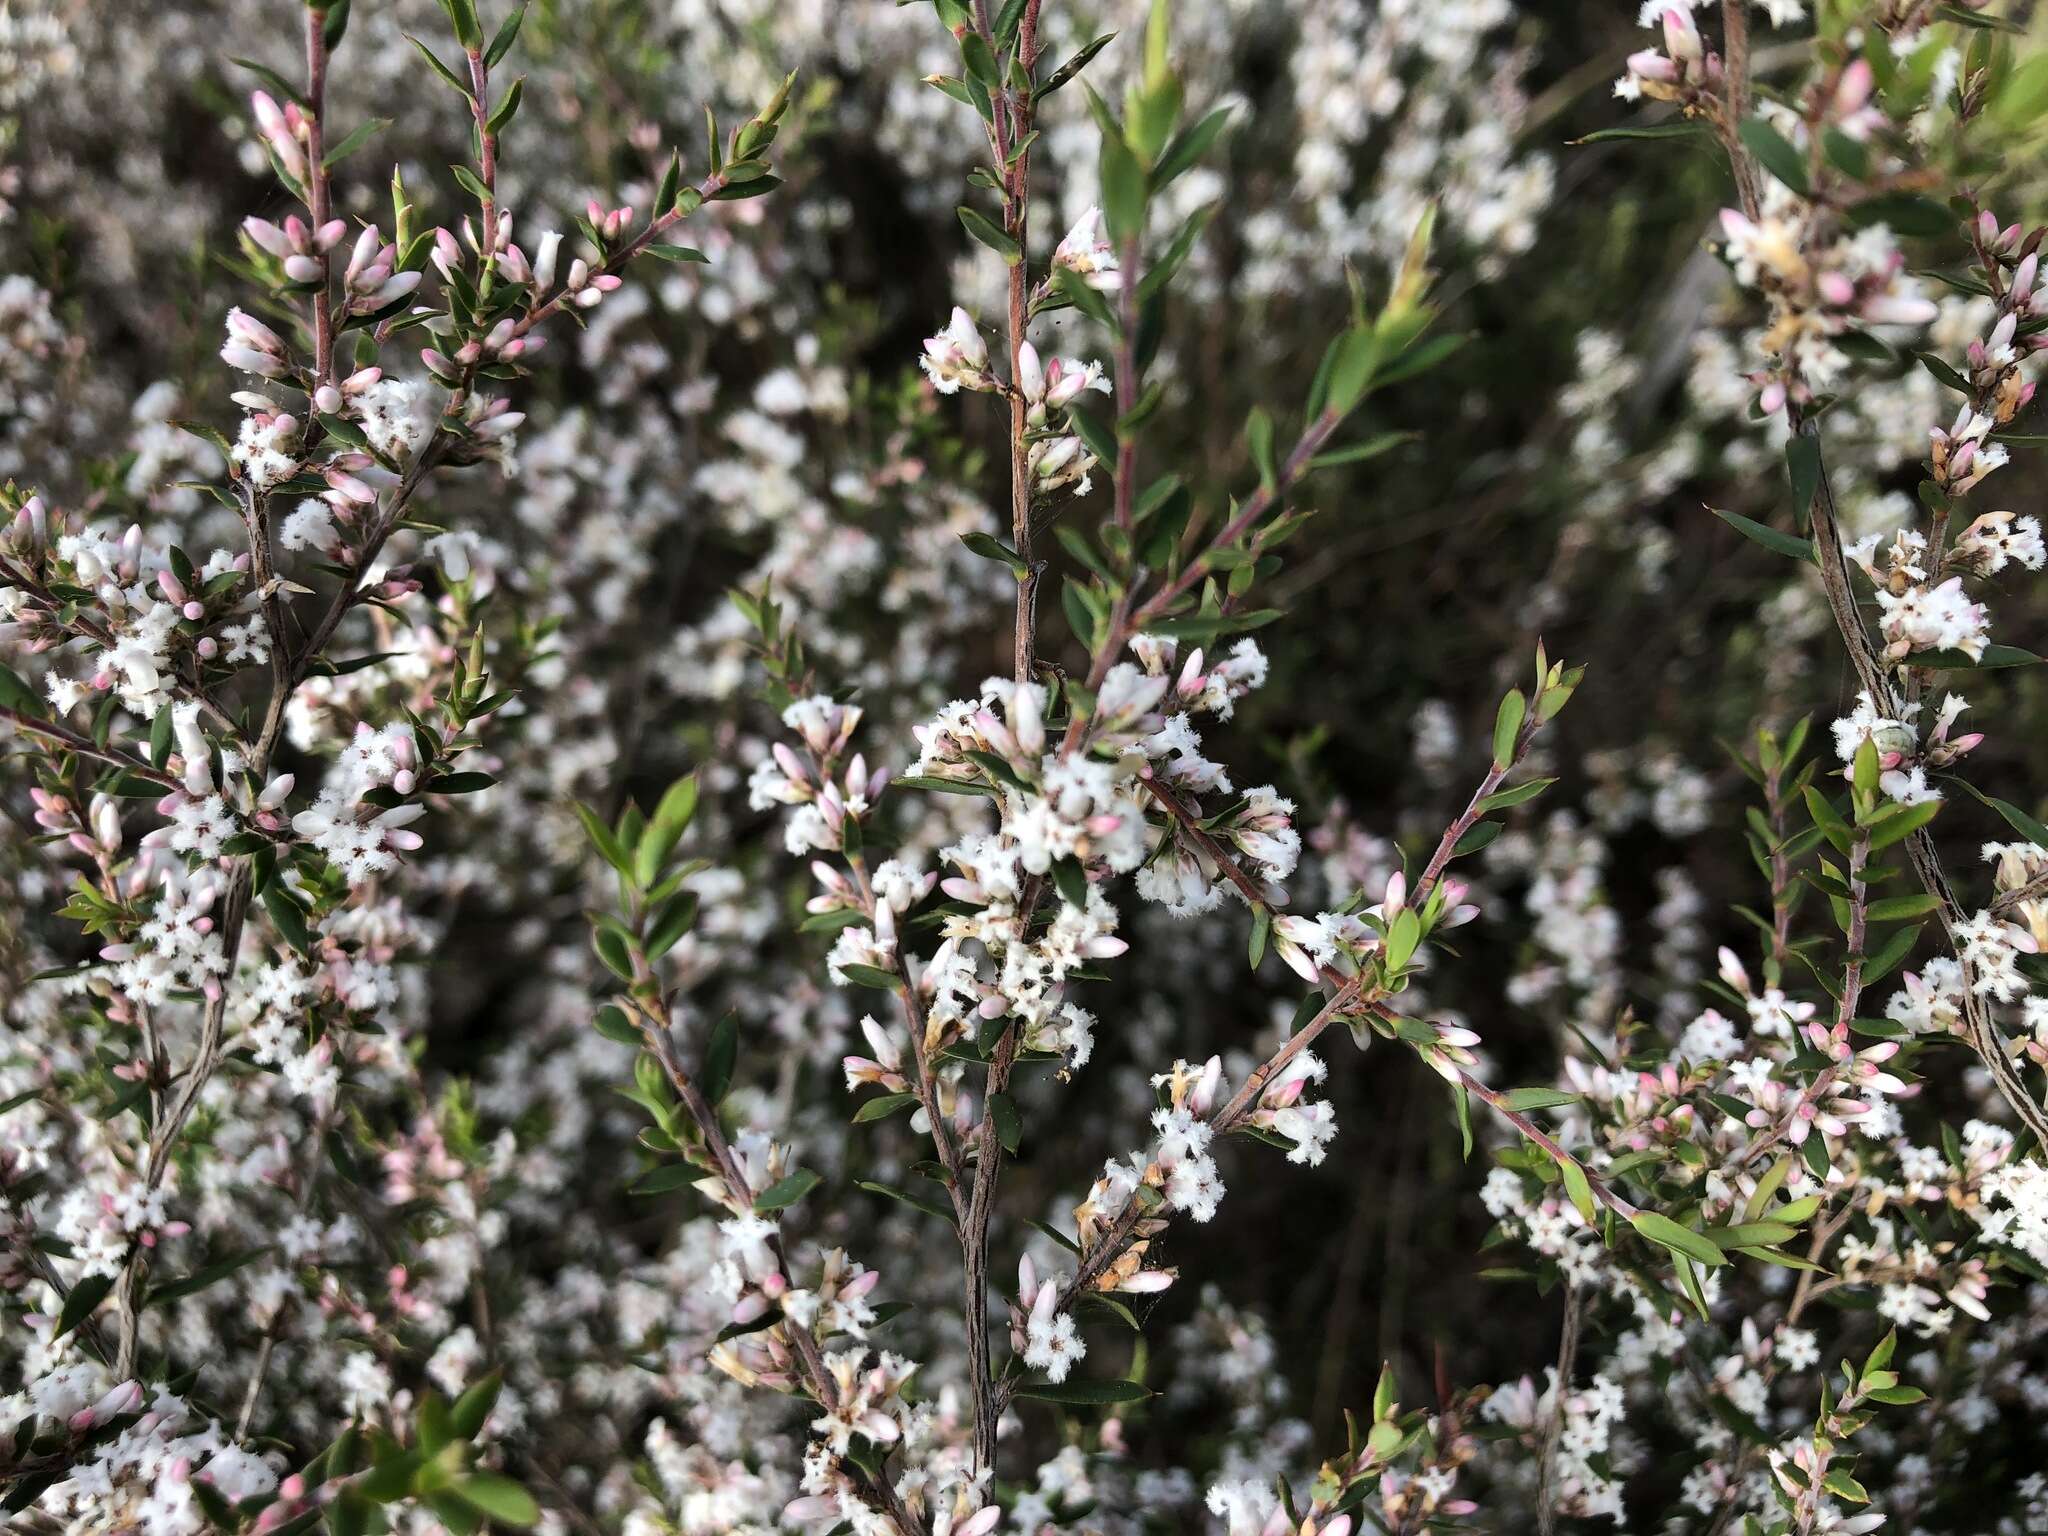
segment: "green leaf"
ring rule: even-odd
[[[248,1250],[218,1261],[179,1279],[169,1280],[150,1288],[144,1302],[145,1307],[158,1305],[205,1290],[268,1253],[268,1246]]]
[[[574,801],[571,806],[600,853],[619,873],[631,876],[633,869],[633,861],[612,831],[590,808],[579,801]]]
[[[334,166],[378,133],[391,125],[392,119],[386,118],[369,119],[359,125],[323,156],[322,167],[327,168]]]
[[[1255,406],[1249,414],[1246,430],[1247,442],[1255,466],[1259,473],[1262,487],[1269,492],[1277,490],[1279,474],[1274,445],[1274,424],[1271,415],[1261,406]]]
[[[796,1203],[822,1182],[822,1176],[811,1170],[799,1168],[760,1193],[753,1204],[757,1214],[767,1214],[782,1210]]]
[[[699,898],[696,892],[684,890],[668,898],[651,918],[644,941],[645,953],[650,960],[659,959],[687,934],[695,924],[699,906]]]
[[[1063,901],[1068,905],[1085,911],[1088,903],[1088,884],[1085,873],[1077,859],[1070,855],[1054,860],[1051,871],[1055,886]]]
[[[310,954],[313,944],[303,911],[286,891],[281,882],[273,881],[262,892],[262,901],[267,913],[281,935],[297,950],[304,954]]]
[[[1946,361],[1931,352],[1914,352],[1916,358],[1930,374],[1945,386],[1966,396],[1972,394],[1971,385]]]
[[[530,1527],[539,1519],[540,1511],[536,1501],[521,1485],[499,1474],[479,1471],[458,1478],[451,1485],[451,1491],[460,1499],[496,1522],[522,1529]]]
[[[954,1218],[954,1213],[948,1205],[936,1198],[875,1181],[859,1180],[857,1184],[859,1188],[887,1197],[931,1215],[937,1216],[950,1223]]]
[[[1503,829],[1503,823],[1482,820],[1475,823],[1457,840],[1452,849],[1452,857],[1462,857],[1482,850],[1491,844],[1500,834]]]
[[[1176,136],[1163,153],[1151,173],[1151,186],[1156,191],[1163,188],[1198,163],[1207,153],[1229,122],[1233,109],[1227,106],[1218,108]]]
[[[869,1123],[881,1120],[917,1105],[919,1101],[914,1093],[892,1093],[868,1099],[861,1104],[852,1118],[852,1123]]]
[[[1758,1221],[1737,1224],[1715,1229],[1711,1235],[1718,1243],[1727,1248],[1755,1248],[1773,1247],[1792,1240],[1798,1235],[1798,1226],[1786,1222]]]
[[[1803,526],[1807,520],[1820,482],[1822,466],[1820,445],[1817,437],[1802,432],[1788,440],[1785,450],[1787,469],[1792,491],[1796,519]]]
[[[1597,1207],[1588,1177],[1580,1164],[1575,1159],[1567,1158],[1558,1163],[1563,1183],[1569,1198],[1582,1217],[1590,1224],[1596,1220]]]
[[[995,1127],[998,1140],[1005,1151],[1015,1156],[1021,1143],[1021,1119],[1014,1101],[1007,1093],[995,1093],[988,1098],[987,1112]]]
[[[723,186],[713,194],[713,200],[739,200],[768,195],[782,184],[781,178],[771,175],[760,175],[750,180]]]
[[[1140,1383],[1126,1380],[1068,1382],[1057,1384],[1046,1382],[1024,1382],[1015,1387],[1012,1396],[1072,1406],[1096,1406],[1120,1404],[1144,1400],[1153,1394]]]
[[[1804,159],[1798,150],[1774,128],[1762,119],[1753,117],[1740,124],[1739,134],[1743,143],[1767,171],[1801,197],[1810,196],[1810,189]]]
[[[494,136],[502,132],[517,113],[523,94],[524,76],[516,79],[488,118],[486,126],[488,132]]]
[[[1899,929],[1888,938],[1885,944],[1867,958],[1862,969],[1862,983],[1868,988],[1888,974],[1902,962],[1915,946],[1922,930],[1922,925],[1912,924]],[[1856,1027],[1857,1021],[1852,1021],[1852,1028]]]
[[[86,1321],[113,1289],[115,1276],[95,1275],[81,1279],[66,1296],[60,1310],[53,1338],[59,1338],[73,1331]]]
[[[955,211],[969,235],[1001,256],[1006,264],[1014,266],[1021,262],[1023,253],[1017,241],[978,211],[963,204]]]
[[[457,91],[467,100],[473,101],[469,84],[458,76],[420,39],[407,34],[407,39],[443,80]]]
[[[1494,793],[1483,798],[1477,807],[1482,813],[1515,806],[1537,797],[1558,781],[1553,777],[1532,780]]]
[[[714,1108],[721,1104],[730,1089],[735,1070],[738,1044],[738,1022],[736,1013],[728,1012],[714,1025],[706,1050],[701,1075],[701,1085],[707,1100]]]
[[[506,17],[493,38],[484,56],[486,68],[495,67],[513,47],[519,35],[527,8],[526,4],[522,3]]]
[[[442,8],[449,18],[458,41],[466,51],[481,51],[484,41],[474,0],[439,0]]]
[[[1888,192],[1862,200],[1846,210],[1847,221],[1859,229],[1883,223],[1897,235],[1913,238],[1938,238],[1955,233],[1961,221],[1942,201],[1922,194],[1909,192]]]
[[[664,865],[693,819],[698,799],[698,784],[694,773],[678,779],[666,790],[641,835],[635,852],[634,877],[643,888],[657,884]]]
[[[1520,689],[1511,689],[1499,705],[1493,733],[1493,763],[1496,770],[1505,771],[1516,760],[1518,740],[1526,717],[1526,700]]]
[[[499,1396],[503,1380],[501,1372],[493,1371],[465,1390],[452,1406],[450,1414],[450,1429],[455,1438],[466,1441],[474,1439],[482,1430]]]
[[[1984,794],[1959,776],[1953,780],[1980,801],[1997,812],[2016,830],[2037,846],[2048,848],[2048,826],[2010,803]]]
[[[1390,974],[1400,971],[1408,964],[1419,944],[1421,936],[1420,919],[1413,908],[1404,907],[1397,914],[1389,926],[1385,939],[1384,960],[1385,969]]]
[[[2006,668],[2039,664],[2044,658],[2018,647],[1987,643],[1980,657],[1972,658],[1961,651],[1941,650],[1913,653],[1904,658],[1907,665],[1946,670]]]
[[[1628,140],[1654,140],[1704,137],[1707,131],[1705,124],[1685,119],[1676,119],[1660,123],[1602,129],[1567,143],[1572,147],[1609,141]]]
[[[667,1193],[692,1184],[701,1176],[697,1170],[686,1164],[668,1163],[656,1167],[634,1182],[628,1192],[635,1195],[650,1195]]]
[[[895,973],[878,967],[862,964],[847,964],[838,968],[845,979],[858,985],[883,990],[896,990],[900,984],[900,979]]]
[[[1042,83],[1033,88],[1032,97],[1034,103],[1055,92],[1074,79],[1096,55],[1114,39],[1116,33],[1106,33],[1095,38],[1078,50],[1066,60]]]
[[[1681,1225],[1654,1211],[1640,1211],[1629,1220],[1637,1233],[1648,1240],[1702,1264],[1719,1267],[1729,1262],[1720,1247],[1709,1238]]]
[[[1872,922],[1887,922],[1900,921],[1927,916],[1940,908],[1942,900],[1933,894],[1919,893],[1884,898],[1870,903],[1866,909],[1867,919]]]
[[[1876,852],[1896,844],[1929,823],[1941,809],[1942,801],[1926,801],[1915,805],[1900,807],[1882,819],[1872,823],[1869,829],[1871,851]]]
[[[307,104],[303,93],[283,76],[266,66],[250,59],[235,57],[229,61],[260,79],[269,91],[304,108]]]
[[[1098,163],[1103,212],[1110,240],[1119,245],[1143,235],[1147,194],[1147,176],[1135,155],[1090,90],[1091,104],[1099,108],[1097,116],[1102,130]]]
[[[1519,1112],[1545,1108],[1561,1107],[1579,1102],[1580,1095],[1563,1090],[1541,1087],[1525,1087],[1511,1090],[1501,1095],[1502,1102],[1508,1108]]]
[[[1813,544],[1810,540],[1783,533],[1741,515],[1716,508],[1709,508],[1713,513],[1752,540],[1779,554],[1811,563],[1817,563]]]
[[[423,792],[441,795],[458,795],[478,792],[491,787],[499,782],[495,776],[482,771],[466,771],[443,775],[429,781],[423,788]]]
[[[977,530],[961,536],[961,543],[974,554],[1004,565],[1020,580],[1029,573],[1029,567],[1016,550],[1002,540],[984,531]],[[1061,533],[1071,531],[1062,526]]]
[[[1319,454],[1310,459],[1307,468],[1312,471],[1322,470],[1375,458],[1405,443],[1418,440],[1421,434],[1403,431],[1391,431],[1381,433],[1362,442]]]
[[[16,673],[0,663],[0,707],[8,708],[35,719],[45,718],[42,698]],[[168,721],[171,716],[169,710],[159,710],[158,719]],[[162,767],[161,761],[155,761],[155,766]]]

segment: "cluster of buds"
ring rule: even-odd
[[[2032,936],[2038,949],[2048,953],[2048,851],[2030,843],[1984,844],[1983,858],[1994,866],[1995,910],[2017,917]]]
[[[1122,279],[1118,258],[1107,236],[1105,218],[1099,206],[1090,206],[1055,248],[1051,265],[1056,269],[1072,272],[1090,288],[1099,292],[1115,292],[1122,288]]]
[[[1039,1278],[1029,1254],[1020,1259],[1017,1294],[1009,1309],[1009,1333],[1012,1352],[1054,1384],[1064,1381],[1075,1363],[1084,1358],[1087,1350],[1071,1313],[1059,1311],[1060,1277],[1054,1274]]]
[[[283,173],[291,182],[304,185],[310,166],[308,152],[312,122],[296,102],[288,102],[282,107],[266,92],[259,90],[251,95],[251,104],[259,133]]]
[[[93,794],[87,815],[81,816],[78,807],[66,796],[37,787],[30,787],[35,823],[53,836],[61,838],[76,851],[99,864],[108,864],[119,854],[123,839],[118,803],[105,794]]]
[[[51,529],[49,512],[40,495],[29,495],[15,510],[0,538],[9,554],[34,562],[49,548]]]
[[[1179,654],[1177,638],[1143,633],[1131,640],[1131,649],[1150,676],[1172,676],[1171,704],[1184,710],[1214,712],[1221,720],[1230,718],[1236,699],[1263,685],[1268,671],[1267,662],[1256,642],[1248,637],[1236,641],[1227,657],[1211,658],[1201,646],[1191,648],[1184,660]]]
[[[1067,408],[1085,391],[1092,390],[1104,394],[1112,393],[1112,386],[1101,364],[1057,357],[1043,364],[1035,347],[1027,341],[1019,347],[1017,387],[1027,404],[1027,421],[1032,428],[1043,429],[1048,425],[1050,412]]]
[[[245,217],[241,229],[249,244],[281,262],[285,279],[294,285],[311,286],[323,282],[327,275],[327,256],[347,234],[347,221],[337,218],[329,220],[315,229],[297,215],[290,215],[281,225],[256,216]]]
[[[147,1398],[141,1381],[130,1380],[113,1386],[93,1403],[72,1413],[67,1420],[67,1426],[74,1434],[85,1434],[99,1427],[138,1411]]]
[[[1866,1100],[1907,1095],[1911,1090],[1905,1081],[1882,1068],[1899,1052],[1899,1042],[1892,1040],[1878,1041],[1858,1049],[1851,1043],[1849,1026],[1845,1021],[1829,1026],[1815,1020],[1804,1025],[1804,1033],[1811,1048],[1829,1061],[1837,1083],[1846,1091],[1856,1093]]]
[[[773,762],[783,773],[781,794],[789,797],[782,802],[801,807],[792,821],[787,841],[794,852],[816,849],[839,850],[848,847],[847,828],[849,821],[857,823],[872,810],[890,780],[888,768],[868,769],[863,754],[856,753],[847,764],[843,777],[835,780],[822,764],[814,784],[811,774],[785,745],[777,742]],[[890,903],[881,903],[883,911],[890,910]]]
[[[1885,657],[1895,664],[1920,651],[1955,650],[1974,660],[1981,658],[1988,640],[1988,609],[1966,596],[1960,575],[1939,582],[1908,585],[1900,592],[1881,586],[1876,594],[1881,611],[1880,630],[1886,641]]]
[[[1408,964],[1429,932],[1465,925],[1478,916],[1479,907],[1464,900],[1469,888],[1463,881],[1447,877],[1438,881],[1420,908],[1414,908],[1414,938],[1407,938],[1399,919],[1410,907],[1407,874],[1397,870],[1388,878],[1381,901],[1356,914],[1349,912],[1323,912],[1313,919],[1292,915],[1274,919],[1272,939],[1276,954],[1304,980],[1319,984],[1327,973],[1340,981],[1358,974],[1368,961],[1391,959],[1396,970]],[[1401,932],[1403,953],[1388,955],[1387,936]]]
[[[374,314],[412,294],[423,280],[421,272],[399,270],[400,254],[395,244],[384,241],[376,225],[369,225],[359,233],[343,275],[348,309],[355,313]]]
[[[1948,553],[1948,565],[1979,577],[1994,575],[2012,564],[2039,571],[2048,560],[2048,544],[2044,544],[2040,523],[2034,516],[2020,516],[2006,509],[1982,514],[1964,530]]]
[[[514,217],[509,209],[498,210],[493,251],[485,253],[472,221],[464,221],[464,239],[470,248],[493,263],[498,274],[511,283],[530,286],[535,302],[544,298],[556,287],[563,236],[559,231],[546,231],[541,237],[532,260],[510,239]],[[623,285],[623,278],[615,273],[594,270],[586,259],[573,257],[564,276],[559,302],[589,310]],[[628,206],[606,211],[592,201],[582,227],[602,252],[634,222],[634,210]],[[437,230],[433,260],[445,277],[460,261],[460,248],[446,230]],[[520,338],[528,342],[528,350],[538,349],[540,338]]]
[[[1362,1485],[1377,1492],[1379,1515],[1374,1527],[1391,1531],[1420,1531],[1437,1528],[1438,1521],[1459,1521],[1478,1512],[1475,1501],[1455,1496],[1459,1473],[1480,1451],[1479,1439],[1464,1429],[1465,1420],[1484,1392],[1463,1394],[1435,1413],[1403,1412],[1395,1397],[1396,1383],[1392,1370],[1384,1370],[1374,1398],[1372,1423],[1354,1428],[1351,1450],[1323,1465],[1312,1488],[1315,1510],[1359,1504],[1355,1491]],[[1311,1515],[1298,1526],[1288,1522],[1282,1510],[1279,1524],[1269,1519],[1260,1536],[1284,1536],[1288,1532],[1313,1531],[1318,1536],[1343,1536],[1350,1527],[1350,1516]]]
[[[1899,529],[1881,558],[1877,552],[1883,536],[1870,534],[1845,550],[1871,580],[1882,612],[1880,628],[1887,641],[1886,657],[1896,663],[1921,650],[1954,649],[1977,659],[1988,640],[1988,615],[1984,606],[1967,598],[1960,574],[1937,583],[1930,579],[1927,537],[1915,529]],[[2011,560],[2028,561],[2030,553],[2038,556],[2038,527],[2033,530],[2031,551],[2026,527],[2012,528],[2012,513],[1988,514],[1972,526],[1947,563],[1976,575],[1999,569]]]
[[[1258,1099],[1246,1117],[1248,1125],[1291,1141],[1287,1161],[1316,1167],[1324,1160],[1327,1146],[1337,1132],[1334,1108],[1329,1101],[1309,1101],[1305,1096],[1309,1086],[1323,1082],[1328,1072],[1324,1064],[1313,1052],[1303,1051],[1263,1082]]]
[[[221,359],[232,369],[270,379],[283,378],[291,369],[289,350],[284,341],[273,329],[238,307],[229,310],[226,320],[227,339],[220,350]]]
[[[890,780],[887,768],[869,769],[863,754],[855,753],[840,772],[840,761],[863,711],[818,694],[794,701],[783,711],[783,723],[796,733],[810,757],[808,764],[788,742],[773,743],[770,756],[757,765],[749,781],[750,802],[756,810],[781,805],[799,808],[787,829],[786,842],[792,853],[848,848],[847,823],[857,823],[873,809]],[[824,882],[829,910],[848,889],[836,876]],[[868,911],[873,904],[863,898],[850,903]]]
[[[359,399],[383,378],[382,368],[372,366],[356,370],[339,384],[321,383],[311,395],[315,408],[323,414],[338,414],[351,402]]]
[[[1090,473],[1097,462],[1081,438],[1054,425],[1051,413],[1068,409],[1086,390],[1109,394],[1113,388],[1100,363],[1058,358],[1042,365],[1035,347],[1026,341],[1019,349],[1014,387],[1026,404],[1026,420],[1033,435],[1027,454],[1033,481],[1040,493],[1047,494],[1069,484],[1078,484],[1078,494],[1088,494]]]
[[[2002,427],[2031,401],[2036,386],[2022,377],[2021,364],[2027,357],[2048,347],[2048,315],[2042,314],[2037,297],[2041,243],[2048,234],[2048,225],[2026,232],[2016,223],[2001,228],[1990,210],[1981,210],[1970,232],[1977,252],[1980,273],[1996,298],[1996,317],[1985,337],[1972,341],[1965,355],[1975,408]]]
[[[420,354],[423,363],[438,382],[451,388],[463,387],[474,369],[494,360],[509,362],[539,350],[545,338],[521,333],[518,318],[507,316],[497,322],[486,335],[463,342],[451,356],[435,347],[424,347]],[[481,420],[487,420],[510,405],[506,400],[485,403],[496,408],[483,410]]]
[[[588,262],[581,258],[572,258],[563,280],[562,301],[587,310],[599,303],[605,295],[618,289],[623,281],[616,273],[593,272]],[[557,270],[560,235],[551,231],[542,239],[532,271],[532,282],[536,295],[544,295],[553,287]],[[621,209],[606,217],[608,221],[621,215],[630,219],[631,209]]]
[[[1993,416],[1964,403],[1950,427],[1930,429],[1930,476],[1943,495],[1950,498],[1963,496],[1994,471],[2010,462],[2009,449],[1988,439],[1998,424]]]
[[[1929,472],[1936,488],[1948,499],[1965,495],[1988,475],[2009,462],[2009,450],[1990,439],[1993,432],[2008,426],[2033,397],[2037,385],[2025,377],[2023,365],[2031,355],[2048,347],[2048,316],[2036,313],[2036,285],[2039,275],[2039,249],[2048,225],[2024,235],[2018,223],[2001,228],[1990,210],[1982,210],[1969,228],[1981,277],[1996,299],[1995,316],[1984,336],[1971,341],[1965,356],[1969,397],[1949,427],[1930,429]]]
[[[635,220],[635,211],[630,205],[607,210],[593,198],[587,202],[585,214],[601,245],[607,249],[623,233],[632,227]]]
[[[1954,692],[1944,697],[1924,744],[1908,722],[1879,715],[1867,691],[1859,693],[1855,710],[1832,725],[1843,778],[1853,778],[1854,761],[1861,745],[1867,739],[1876,750],[1880,787],[1889,797],[1906,803],[1934,797],[1925,782],[1926,772],[1948,767],[1981,744],[1985,736],[1977,731],[1952,736],[1953,727],[1968,703]]]
[[[954,394],[963,388],[979,392],[996,392],[1002,387],[989,368],[989,356],[986,343],[972,317],[962,307],[954,306],[948,325],[937,334],[925,340],[920,365],[940,394]]]
[[[850,1053],[843,1058],[842,1065],[848,1090],[852,1092],[865,1085],[879,1086],[892,1095],[911,1091],[910,1083],[903,1073],[903,1051],[901,1041],[870,1015],[862,1017],[861,1028],[873,1054],[870,1058]],[[830,868],[815,863],[813,869]]]
[[[1761,343],[1773,364],[1750,378],[1760,391],[1759,407],[1767,414],[1814,399],[1814,386],[1830,384],[1847,362],[1831,339],[1859,324],[1918,326],[1930,322],[1939,311],[1905,273],[1904,253],[1866,231],[1859,236],[1829,238],[1818,226],[1820,215],[1813,207],[1789,201],[1751,217],[1729,207],[1720,213],[1725,253],[1738,281],[1768,295],[1773,316]]]
[[[1080,437],[1069,434],[1043,436],[1031,443],[1026,457],[1033,484],[1039,494],[1046,495],[1069,485],[1075,486],[1077,495],[1087,495],[1092,487],[1091,474],[1098,461]]]
[[[833,1402],[810,1427],[823,1438],[806,1457],[802,1496],[785,1505],[782,1515],[784,1522],[824,1526],[856,1517],[879,1530],[861,1483],[844,1460],[856,1436],[864,1437],[878,1447],[888,1447],[901,1439],[911,1412],[902,1395],[918,1366],[889,1352],[876,1355],[871,1364],[866,1350],[838,1350],[825,1358]],[[1001,1518],[1000,1505],[988,1505],[986,1510],[953,1525],[956,1532],[985,1536]]]
[[[1719,55],[1707,49],[1689,4],[1668,6],[1659,13],[1654,7],[1645,7],[1644,24],[1662,26],[1663,51],[1653,48],[1632,53],[1627,60],[1628,73],[1615,83],[1614,95],[1626,100],[1650,99],[1696,106],[1718,89],[1723,75]]]

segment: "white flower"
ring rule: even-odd
[[[940,333],[926,339],[920,365],[941,393],[952,394],[963,388],[976,391],[993,391],[999,386],[988,370],[988,354],[985,341],[971,316],[961,307],[955,306],[948,324]]]

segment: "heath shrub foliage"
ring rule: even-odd
[[[624,0],[238,0],[83,9],[19,0],[0,13],[0,801],[0,1504],[25,1532],[1039,1533],[2018,1532],[2048,1528],[2048,877],[2034,581],[2048,559],[2033,490],[2048,53],[2025,6],[1652,0],[1640,14],[1274,0],[921,0],[895,7]]]

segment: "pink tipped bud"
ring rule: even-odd
[[[1847,117],[1860,110],[1869,99],[1875,82],[1872,67],[1866,59],[1858,57],[1843,71],[1835,93],[1835,110],[1838,115]]]

